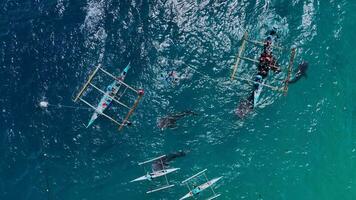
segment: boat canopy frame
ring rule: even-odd
[[[128,110],[128,111],[122,121],[120,122],[112,117],[108,115],[103,112],[98,114],[103,116],[105,117],[117,125],[118,125],[118,129],[120,132],[127,123],[129,119],[132,115],[137,107],[143,96],[144,92],[142,89],[136,89],[121,80],[117,77],[105,70],[101,67],[100,63],[95,69],[89,76],[87,80],[73,100],[75,102],[81,101],[82,102],[91,108],[95,111],[96,107],[83,98],[83,94],[88,90],[89,86],[105,96],[105,91],[101,90],[98,86],[94,85],[92,82],[94,78],[98,74],[99,70],[101,72],[120,84],[119,89],[122,87],[124,88],[122,93],[118,95],[112,96],[108,95],[108,97],[122,107]],[[131,106],[126,104],[121,101],[120,100],[127,90],[130,90],[136,94],[137,94],[137,96],[134,102]]]
[[[250,43],[255,46],[258,47],[263,47],[265,44],[265,42],[256,40],[250,40],[248,37],[248,32],[245,32],[243,38],[242,37],[242,42],[237,55],[236,60],[232,68],[232,71],[230,79],[232,81],[235,79],[243,81],[246,81],[250,83],[257,83],[266,87],[274,91],[283,92],[285,96],[286,94],[287,96],[288,88],[288,83],[290,79],[294,62],[296,54],[296,48],[294,47],[290,49],[290,57],[288,66],[286,67],[287,71],[287,74],[284,80],[284,84],[283,87],[280,87],[258,82],[248,79],[237,76],[237,74],[238,68],[241,62],[241,60],[243,60],[257,64],[259,63],[259,61],[253,58],[245,57],[244,54],[246,48],[248,43]],[[287,48],[282,47],[274,45],[270,45],[272,49],[276,49],[283,53],[283,51],[288,50]],[[273,66],[271,67],[275,67],[277,66]]]

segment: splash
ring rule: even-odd
[[[46,101],[40,101],[39,104],[40,107],[43,108],[47,108],[49,105],[50,104]]]

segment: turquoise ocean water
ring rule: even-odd
[[[182,180],[207,167],[209,178],[224,176],[214,189],[223,195],[219,199],[293,200],[297,199],[316,200],[356,199],[356,109],[355,105],[356,95],[355,85],[356,0],[290,0],[182,1],[175,0],[157,1],[94,0],[78,1],[61,0],[33,1],[2,0],[0,4],[0,79],[1,83],[0,148],[0,200],[42,200],[177,199],[186,193],[187,189],[179,184]],[[265,89],[262,94],[262,101],[258,108],[243,121],[234,117],[234,109],[249,93],[250,85],[238,81],[230,82],[229,78],[244,32],[248,31],[250,37],[261,40],[272,26],[277,27],[280,35],[278,44],[285,47],[297,46],[296,65],[303,60],[309,61],[308,77],[291,86],[287,96]],[[99,118],[92,128],[84,128],[91,114],[83,104],[75,104],[71,100],[97,64],[101,64],[106,70],[118,74],[129,61],[132,67],[126,79],[133,87],[145,89],[144,98],[132,118],[134,125],[120,133],[115,126],[106,120]],[[178,150],[188,151],[187,155],[174,161],[171,165],[182,169],[168,177],[175,187],[158,193],[146,195],[146,191],[154,186],[149,183],[128,183],[145,172],[136,163],[146,159]],[[157,119],[170,113],[182,111],[188,109],[196,111],[199,115],[182,119],[177,129],[161,131],[156,127]],[[173,87],[165,86],[160,79],[160,73],[172,69],[182,72],[187,70],[192,77]],[[256,69],[252,64],[242,63],[238,71],[239,76],[251,79]],[[279,85],[286,71],[280,74],[270,76],[267,83]],[[43,99],[52,105],[43,110],[37,105]],[[247,48],[248,56],[258,56],[258,49]],[[289,52],[280,58],[282,66],[287,65]],[[107,85],[107,80],[103,76],[96,80],[96,84]],[[208,77],[188,69],[187,65],[193,66]],[[95,101],[98,96],[87,94],[87,98]],[[202,194],[200,200],[208,194]]]

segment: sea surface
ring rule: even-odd
[[[0,200],[107,200],[178,199],[189,191],[179,182],[206,168],[208,178],[223,176],[213,189],[222,195],[219,199],[235,200],[356,200],[356,35],[356,0],[239,0],[231,1],[131,0],[0,0],[0,192]],[[271,27],[276,27],[279,35],[277,44],[285,48],[279,61],[284,72],[270,75],[266,83],[282,87],[292,46],[298,48],[293,71],[304,60],[309,62],[307,76],[289,87],[287,95],[264,88],[259,106],[242,121],[233,114],[239,103],[249,95],[251,86],[247,82],[229,79],[244,32],[248,31],[250,39],[263,40]],[[92,113],[84,104],[71,101],[98,64],[117,76],[130,61],[131,67],[125,81],[135,88],[142,88],[146,92],[131,120],[134,124],[119,133],[117,126],[104,118],[99,118],[91,128],[84,128]],[[145,174],[138,162],[179,150],[187,151],[187,155],[169,164],[182,169],[168,176],[169,180],[175,187],[152,194],[144,194],[160,182],[129,183],[133,179]],[[178,128],[161,131],[156,125],[159,117],[191,109],[199,114],[178,121]],[[172,70],[188,74],[189,78],[176,85],[162,83],[161,74]],[[236,76],[251,79],[257,70],[255,65],[242,61]],[[98,102],[100,95],[91,88],[83,97],[94,104]],[[104,89],[111,80],[101,73],[93,83]],[[247,45],[246,56],[257,58],[262,49]],[[108,109],[113,116],[126,114],[116,104]],[[135,94],[128,94],[124,100],[131,104]],[[39,101],[47,101],[49,105],[46,109],[39,106]],[[202,200],[212,194],[206,191],[197,198]]]

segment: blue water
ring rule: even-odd
[[[213,1],[121,1],[101,0],[73,1],[66,0],[28,1],[5,0],[0,2],[0,80],[1,84],[0,153],[0,199],[68,200],[125,199],[178,199],[186,193],[188,189],[178,183],[198,171],[207,168],[209,177],[225,176],[214,189],[223,195],[219,199],[323,199],[356,199],[355,181],[356,145],[355,68],[356,49],[352,45],[356,43],[356,2],[352,0],[299,0],[287,1],[275,0]],[[263,39],[265,32],[272,26],[277,26],[280,34],[279,45],[289,48],[293,46],[297,47],[296,65],[304,59],[310,63],[308,77],[289,87],[288,96],[265,89],[261,97],[263,102],[245,120],[239,120],[234,115],[234,109],[250,92],[248,84],[238,81],[230,82],[229,78],[244,32],[248,30],[250,38]],[[119,133],[116,126],[104,119],[99,119],[93,127],[88,129],[84,127],[91,114],[83,104],[72,102],[73,98],[96,65],[100,64],[108,71],[118,74],[130,61],[132,68],[125,81],[131,85],[145,90],[144,98],[132,118],[134,125]],[[150,183],[134,184],[128,182],[144,173],[137,163],[146,159],[178,150],[188,151],[187,156],[174,161],[171,165],[182,169],[168,178],[176,187],[147,196],[144,192],[153,187]],[[156,126],[157,119],[170,113],[177,112],[191,108],[200,115],[179,120],[177,129],[161,131]],[[192,77],[173,87],[164,85],[160,79],[161,72],[173,69],[183,73],[187,69]],[[242,63],[237,74],[250,79],[256,70],[252,64]],[[286,68],[280,75],[271,75],[268,84],[280,85]],[[46,110],[37,106],[42,99],[52,104]],[[285,52],[280,60],[283,66],[287,65],[289,53]],[[258,49],[248,48],[247,55],[258,56]],[[188,69],[187,65],[193,66],[208,77]],[[95,83],[105,85],[107,80],[103,76]],[[98,96],[87,94],[88,99],[95,100]]]

